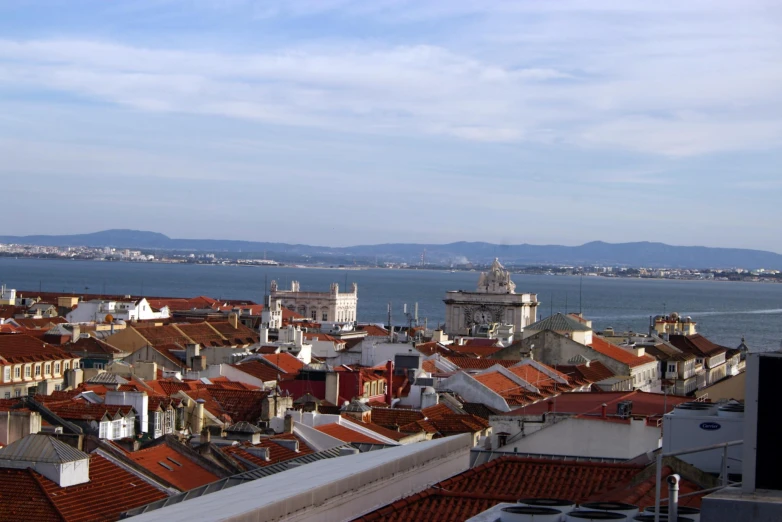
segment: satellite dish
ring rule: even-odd
[[[112,323],[114,320],[113,316],[111,314],[107,314],[105,317],[104,322],[108,324]]]

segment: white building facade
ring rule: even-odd
[[[279,300],[282,306],[303,316],[314,321],[342,323],[355,322],[357,318],[357,284],[352,282],[350,292],[340,292],[338,283],[332,283],[329,292],[302,292],[298,281],[292,281],[290,290],[280,290],[276,281],[272,281],[270,286],[271,298]]]
[[[495,323],[512,325],[516,336],[520,338],[521,333],[526,326],[536,322],[536,309],[538,302],[536,294],[526,293],[517,294],[509,273],[496,258],[489,271],[481,273],[477,287],[473,293],[460,290],[447,292],[444,301],[446,305],[446,326],[445,331],[449,336],[470,335],[473,327]]]
[[[137,301],[116,301],[99,299],[81,302],[70,312],[66,316],[66,320],[70,323],[89,323],[93,322],[102,323],[109,317],[114,320],[131,321],[161,319],[170,318],[169,307],[164,307],[159,310],[155,310],[144,297]]]

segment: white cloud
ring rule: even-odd
[[[614,0],[545,2],[356,2],[348,1],[258,2],[233,0],[188,4],[222,13],[253,13],[280,19],[333,15],[386,24],[387,32],[370,40],[346,35],[337,41],[301,40],[254,52],[220,51],[208,52],[93,40],[0,40],[0,87],[57,91],[145,111],[215,115],[278,124],[363,133],[451,137],[464,141],[563,144],[574,147],[620,149],[675,157],[779,146],[781,136],[782,106],[778,98],[782,72],[776,65],[782,55],[782,42],[777,35],[780,10],[765,2],[627,2]],[[429,41],[419,35],[408,45],[394,28],[425,20],[439,20],[445,25]]]

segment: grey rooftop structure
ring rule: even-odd
[[[40,434],[30,434],[16,441],[0,450],[0,461],[44,462],[58,464],[89,459],[89,455],[51,436]]]

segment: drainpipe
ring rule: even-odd
[[[678,520],[678,502],[679,488],[680,476],[677,474],[672,474],[667,479],[669,487],[669,503],[668,520]]]

